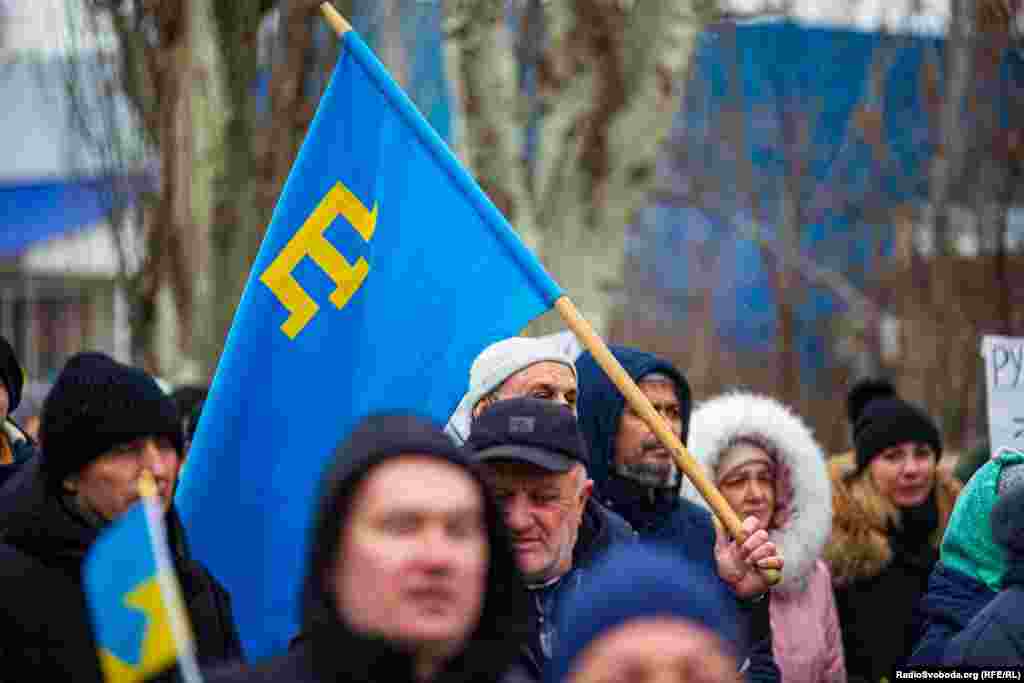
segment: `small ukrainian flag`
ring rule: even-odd
[[[141,500],[103,533],[90,550],[83,566],[84,586],[91,612],[101,669],[106,683],[135,683],[169,668],[178,660],[185,681],[199,681],[190,628],[168,548],[162,510],[155,497],[155,485],[150,476],[145,476],[140,483]]]

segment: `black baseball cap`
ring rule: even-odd
[[[473,420],[470,435],[465,445],[475,462],[512,461],[526,462],[551,472],[565,473],[578,463],[588,464],[587,450],[578,426],[576,416],[568,406],[548,400],[529,398],[515,398],[499,401],[488,407]]]

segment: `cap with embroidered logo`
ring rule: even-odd
[[[576,417],[569,407],[552,401],[530,398],[516,398],[500,401],[487,408],[474,420],[470,436],[465,445],[476,462],[511,461],[526,462],[551,472],[567,472],[577,463],[588,464],[586,447],[578,427]]]

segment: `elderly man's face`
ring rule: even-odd
[[[358,488],[348,522],[342,531],[335,564],[328,579],[343,620],[358,632],[374,634],[405,645],[419,654],[450,655],[456,653],[476,627],[482,612],[489,560],[489,548],[482,494],[476,482],[462,469],[433,457],[411,454],[391,459],[375,467]]]
[[[620,681],[635,683],[716,683],[742,680],[734,661],[721,640],[712,632],[699,624],[676,618],[662,617],[629,621],[594,640],[580,655],[569,678],[569,683],[616,683]]]
[[[567,473],[552,473],[528,463],[509,461],[488,463],[484,469],[503,508],[506,524],[510,532],[518,565],[528,583],[541,583],[565,574],[572,566],[572,557],[584,508],[594,484],[587,479],[585,469],[579,464]]]
[[[661,443],[640,416],[632,411],[627,403],[623,410],[615,443],[615,464],[620,473],[627,474],[634,479],[652,486],[673,486],[679,475],[671,453]],[[669,380],[639,381],[638,386],[667,421],[673,432],[680,437],[682,433],[682,414],[680,402],[676,394],[674,385]]]
[[[549,400],[569,406],[575,414],[577,399],[577,387],[576,378],[572,370],[564,364],[550,361],[545,361],[531,365],[508,377],[497,390],[474,407],[473,416],[477,416],[489,405],[497,401],[515,398],[533,398]]]
[[[68,477],[64,484],[65,489],[74,494],[81,505],[109,521],[115,520],[125,512],[139,499],[139,481],[143,473],[148,470],[152,474],[162,506],[166,511],[172,503],[180,464],[179,455],[172,442],[165,437],[145,437],[115,447],[89,463],[79,472]]]

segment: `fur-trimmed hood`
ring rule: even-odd
[[[833,525],[831,538],[825,550],[825,558],[831,568],[834,583],[841,586],[857,580],[878,576],[892,560],[892,551],[888,529],[872,526],[860,503],[853,497],[849,484],[857,468],[853,451],[829,458],[828,470],[832,486]],[[945,468],[936,467],[936,479],[935,498],[939,516],[939,525],[930,538],[937,549],[946,530],[952,510],[962,486]]]
[[[779,527],[769,531],[770,538],[777,545],[784,560],[783,576],[778,588],[784,591],[800,589],[821,556],[830,532],[832,515],[829,486],[824,453],[803,421],[782,404],[766,396],[737,392],[723,395],[701,404],[691,417],[689,449],[713,480],[726,447],[739,436],[754,436],[773,445],[778,455],[777,479],[784,495],[777,495],[776,519],[782,520]],[[707,504],[688,480],[683,488],[683,495],[707,508]]]

